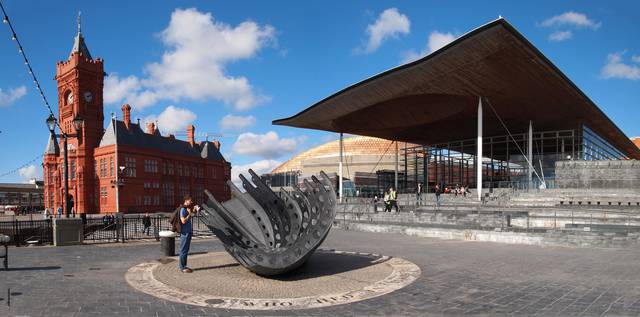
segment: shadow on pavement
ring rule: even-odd
[[[8,271],[30,271],[49,270],[54,270],[61,269],[61,267],[59,266],[44,266],[40,267],[10,267],[9,266]]]
[[[214,266],[203,267],[199,268],[195,268],[194,271],[208,270],[215,269],[225,268],[232,267],[240,266],[240,264],[238,263],[229,263],[231,264],[226,264]]]
[[[301,267],[283,275],[268,277],[274,279],[284,281],[296,281],[325,276],[338,274],[367,267],[388,261],[390,257],[381,262],[381,256],[364,255],[344,253],[315,252]]]

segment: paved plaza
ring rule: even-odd
[[[271,316],[275,315],[306,316],[408,316],[431,315],[541,315],[640,316],[640,248],[614,249],[586,249],[530,246],[417,238],[399,235],[332,230],[322,247],[328,249],[376,253],[405,259],[418,265],[423,273],[415,282],[395,292],[371,299],[348,304],[314,309],[286,311],[251,311],[218,309],[186,305],[160,299],[135,290],[124,279],[126,270],[140,263],[161,259],[158,243],[145,243],[91,245],[68,247],[26,247],[10,249],[10,271],[0,271],[0,316],[21,316]],[[215,239],[195,240],[191,248],[194,254],[222,251],[222,244]],[[11,307],[7,306],[7,287],[11,293]]]

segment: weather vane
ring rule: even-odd
[[[77,21],[78,33],[79,34],[81,34],[81,11],[78,11]]]

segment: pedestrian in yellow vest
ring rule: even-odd
[[[398,212],[397,197],[397,193],[394,187],[390,187],[389,192],[389,197],[390,203],[389,212],[391,209],[391,207],[394,207],[396,212]]]

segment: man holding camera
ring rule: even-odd
[[[199,206],[194,204],[192,199],[188,194],[184,198],[184,202],[181,209],[179,214],[181,227],[180,234],[180,243],[179,264],[179,268],[181,272],[186,273],[191,273],[194,271],[192,269],[187,267],[187,258],[190,247],[192,236],[192,217],[199,211]]]

